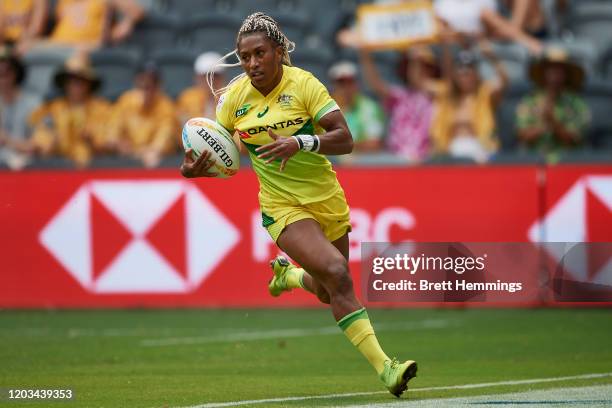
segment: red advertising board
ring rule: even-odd
[[[0,277],[0,307],[116,307],[257,306],[276,307],[317,305],[315,298],[301,290],[274,299],[267,294],[267,282],[271,273],[267,264],[278,252],[262,227],[257,200],[258,183],[251,170],[244,170],[230,180],[185,180],[172,170],[92,170],[88,171],[36,171],[21,173],[0,173],[1,272]],[[575,183],[567,180],[583,180],[582,193],[591,193],[599,200],[588,214],[597,226],[585,239],[604,240],[611,229],[612,188],[603,182],[612,177],[612,167],[547,169],[550,193],[545,194],[538,174],[545,170],[532,166],[507,167],[435,167],[372,169],[340,169],[338,175],[349,201],[353,226],[351,237],[351,269],[358,289],[360,242],[413,240],[420,241],[525,242],[541,236],[548,212]],[[604,180],[589,178],[592,174],[609,178]],[[592,207],[571,207],[574,212]]]

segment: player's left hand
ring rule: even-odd
[[[280,167],[280,171],[283,171],[288,160],[299,151],[299,146],[296,140],[291,137],[285,138],[281,137],[273,132],[272,129],[268,128],[268,134],[273,140],[273,142],[262,146],[256,149],[259,159],[266,159],[265,163],[268,164],[278,159],[282,159]]]

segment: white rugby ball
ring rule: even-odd
[[[219,174],[216,177],[223,178],[228,178],[236,174],[239,168],[239,152],[232,137],[227,130],[215,121],[205,118],[192,118],[185,123],[182,132],[182,142],[185,150],[192,149],[195,158],[199,157],[205,151],[211,151],[211,159],[215,160],[215,165],[208,171]]]

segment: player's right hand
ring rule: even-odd
[[[210,159],[211,153],[210,151],[205,151],[201,156],[194,160],[192,155],[193,151],[192,149],[188,149],[185,153],[180,169],[182,175],[187,178],[206,177],[216,177],[217,174],[208,171],[215,165],[215,161]]]

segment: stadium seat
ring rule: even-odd
[[[91,55],[91,62],[97,72],[101,77],[103,81],[101,89],[101,95],[111,100],[115,99],[123,92],[131,87],[133,83],[133,79],[141,55],[137,52],[119,48],[106,48],[95,51]]]
[[[545,164],[545,157],[540,153],[536,151],[531,151],[517,150],[515,151],[501,151],[496,153],[489,159],[488,163],[493,164],[503,165],[514,164]]]
[[[152,54],[151,58],[157,63],[160,69],[163,83],[163,88],[172,98],[176,98],[183,90],[191,86],[193,82],[194,73],[193,66],[194,62],[198,55],[198,52],[175,49],[168,49],[166,50],[160,50]]]
[[[211,14],[195,16],[185,20],[182,28],[183,30],[182,36],[192,48],[202,51],[217,51],[223,55],[235,49],[236,36],[241,24],[241,20],[235,16],[226,14],[220,14]]]
[[[241,21],[247,16],[252,13],[258,11],[264,12],[274,18],[279,24],[281,29],[289,39],[299,44],[306,33],[309,26],[309,15],[305,10],[303,6],[303,2],[296,0],[258,0],[260,1],[239,2],[235,14]]]
[[[580,0],[578,1],[573,1],[569,2],[570,6],[569,14],[570,20],[572,19],[579,18],[586,15],[605,15],[612,16],[612,3],[608,0]]]
[[[502,102],[498,108],[496,116],[497,121],[496,125],[498,137],[501,143],[501,150],[505,152],[515,149],[518,143],[516,131],[516,109],[522,98],[532,90],[531,86],[525,82],[513,84],[507,89]]]
[[[612,14],[597,13],[589,14],[591,13],[573,17],[570,21],[570,29],[571,31],[577,39],[592,43],[599,51],[603,50],[609,46],[612,41]]]
[[[494,43],[494,52],[503,64],[506,70],[511,82],[521,82],[525,80],[527,67],[528,55],[527,51],[522,47],[517,44],[507,43]],[[495,76],[494,68],[492,66],[487,60],[481,57],[481,63],[480,70],[484,78],[491,78]]]
[[[583,148],[585,149],[581,149],[572,151],[567,151],[560,153],[558,160],[559,163],[564,163],[569,164],[577,163],[606,164],[610,163],[610,151],[603,151],[599,149]]]
[[[239,1],[237,4],[237,15],[242,19],[243,19],[250,14],[258,11],[263,12],[267,14],[278,11],[278,0],[260,0],[256,1]]]
[[[235,12],[236,2],[238,0],[163,0],[165,11],[175,16],[184,18],[194,15],[201,15],[209,13],[222,13],[227,14],[231,12]]]
[[[598,65],[600,73],[602,77],[608,80],[612,80],[612,47],[605,52],[601,55]]]
[[[28,70],[24,85],[25,89],[43,96],[47,94],[51,89],[52,85],[52,79],[57,70],[62,66],[70,54],[70,50],[51,48],[47,49],[41,49],[32,51],[25,55],[23,59]]]
[[[398,65],[400,58],[400,53],[393,51],[384,51],[382,52],[377,52],[373,54],[374,60],[380,74],[384,79],[391,83],[398,84],[403,84],[403,79],[399,77],[400,73],[398,71]]]
[[[166,6],[165,5],[165,4],[167,0],[137,0],[138,4],[144,9],[147,14],[150,13],[160,13],[164,11]]]
[[[296,51],[291,54],[291,58],[292,64],[298,67],[310,72],[328,87],[329,85],[329,81],[327,77],[327,70],[329,69],[331,62],[331,55],[321,51],[304,48],[297,48]]]
[[[139,22],[130,36],[121,46],[127,48],[131,48],[135,47],[141,50],[144,54],[148,54],[157,49],[163,48],[167,48],[175,46],[177,42],[177,35],[179,24],[179,20],[172,16],[157,14],[148,14],[143,20]]]
[[[461,158],[448,156],[448,155],[441,154],[439,155],[435,155],[427,159],[423,163],[423,165],[428,166],[428,165],[432,166],[443,165],[475,165],[476,163],[475,161],[469,158]]]
[[[591,112],[591,123],[588,136],[589,144],[598,147],[612,147],[612,84],[605,82],[597,81],[593,81],[586,84],[584,91],[583,96]]]
[[[303,44],[303,39],[307,32],[308,26],[308,17],[301,15],[281,14],[271,13],[272,17],[275,18],[284,34],[292,41],[298,45]]]

